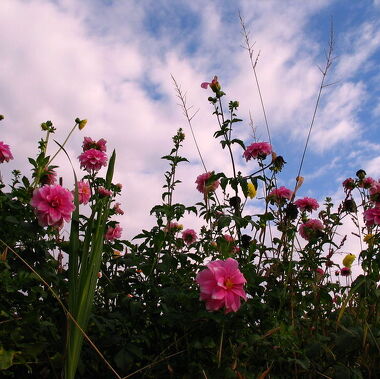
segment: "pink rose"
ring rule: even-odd
[[[118,225],[120,224],[116,224],[115,228],[109,226],[107,231],[105,235],[105,239],[109,241],[112,241],[120,238],[122,233],[122,228]]]
[[[197,190],[202,193],[206,194],[210,192],[214,192],[218,187],[220,183],[219,182],[218,180],[208,183],[209,179],[213,176],[213,172],[208,172],[198,176],[195,183],[197,184]]]
[[[30,204],[35,208],[35,211],[38,217],[39,224],[42,226],[62,226],[64,221],[70,221],[72,212],[75,208],[73,201],[73,196],[70,191],[58,185],[45,185],[42,187],[34,190]]]
[[[324,226],[320,220],[316,219],[311,219],[306,222],[300,225],[299,230],[300,235],[306,240],[310,240],[318,236],[318,233],[324,229]]]
[[[84,169],[89,172],[94,171],[99,171],[102,166],[106,166],[107,164],[107,158],[106,154],[102,151],[93,148],[85,151],[78,157],[80,162],[80,167]]]
[[[1,141],[0,142],[0,163],[9,162],[9,160],[13,159],[13,156],[10,150],[10,149],[9,145],[6,144]]]
[[[277,203],[281,203],[287,200],[290,200],[293,194],[293,192],[289,189],[285,188],[287,187],[282,186],[282,187],[272,190],[268,195],[267,199],[272,203],[276,202]]]
[[[363,214],[364,220],[367,226],[380,225],[380,208],[373,208],[365,210]]]
[[[315,199],[307,197],[304,197],[304,198],[296,200],[294,203],[301,211],[305,211],[312,212],[312,210],[314,210],[318,209],[319,205],[317,201]]]
[[[200,285],[200,299],[206,303],[206,309],[209,311],[216,311],[223,307],[225,308],[225,313],[236,312],[240,307],[240,298],[246,299],[246,294],[243,287],[246,282],[246,280],[238,268],[238,262],[232,258],[228,258],[226,261],[220,260],[213,261],[208,264],[206,269],[199,272],[196,278],[197,283]]]
[[[267,142],[260,142],[256,143],[253,143],[246,148],[243,154],[243,158],[244,156],[247,162],[248,161],[253,158],[255,159],[256,158],[265,159],[268,154],[269,156],[272,152],[272,148],[271,145]]]

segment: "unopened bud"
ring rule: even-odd
[[[79,130],[81,130],[85,127],[87,123],[87,119],[83,119],[85,120],[80,120],[80,123],[79,121],[78,126]]]
[[[0,121],[4,119],[4,115],[0,114]]]
[[[366,177],[366,172],[362,169],[361,169],[357,171],[356,174],[357,177],[362,180],[363,179]]]

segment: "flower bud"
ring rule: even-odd
[[[236,209],[238,209],[241,203],[241,201],[240,197],[236,196],[229,198],[229,202],[230,206]]]
[[[366,174],[366,172],[362,169],[361,169],[356,172],[356,176],[361,180],[365,178]]]
[[[4,119],[4,115],[0,114],[0,121]]]
[[[343,203],[343,205],[342,210],[348,212],[356,212],[357,208],[355,201],[352,199],[346,199]]]
[[[78,126],[79,130],[81,130],[85,127],[87,123],[87,119],[83,119],[85,120],[80,120],[80,123],[79,121]]]
[[[246,234],[243,234],[241,237],[241,246],[244,248],[249,248],[250,240],[251,242],[252,237]]]

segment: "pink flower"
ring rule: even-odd
[[[229,243],[234,243],[235,241],[233,237],[231,235],[226,234],[222,236],[224,237],[223,238]]]
[[[372,177],[366,177],[359,181],[358,186],[361,188],[367,189],[371,188],[375,181]]]
[[[248,161],[253,158],[255,159],[256,158],[265,159],[268,154],[269,156],[272,152],[272,148],[271,145],[267,142],[259,142],[257,143],[253,143],[249,146],[246,149],[243,154],[243,157],[245,157],[247,162]]]
[[[319,232],[324,229],[324,226],[320,220],[316,219],[311,219],[306,222],[300,225],[299,230],[300,235],[306,240],[310,240],[316,237],[318,237]]]
[[[87,204],[91,196],[91,191],[90,186],[88,182],[80,181],[77,183],[78,187],[78,198],[79,204]],[[74,190],[73,193],[74,195]]]
[[[39,224],[42,226],[62,226],[64,221],[70,222],[71,214],[75,208],[73,201],[73,196],[70,191],[58,185],[45,185],[42,187],[34,190],[30,204],[33,206],[38,217]]]
[[[197,236],[196,232],[192,229],[187,229],[182,232],[182,238],[187,245],[191,245],[192,244],[197,240]]]
[[[364,220],[367,226],[380,225],[380,208],[372,208],[364,211],[363,216],[364,216]]]
[[[116,202],[113,208],[113,210],[114,210],[116,214],[123,215],[124,213],[124,212],[120,207],[121,203]]]
[[[109,226],[107,231],[105,235],[105,239],[109,241],[112,241],[121,237],[122,232],[122,228],[118,225],[120,224],[116,224],[115,228]]]
[[[221,87],[218,81],[217,75],[216,77],[215,75],[212,81],[213,82],[205,82],[201,83],[201,86],[203,89],[207,89],[209,85],[211,89],[216,93],[220,91]]]
[[[164,231],[168,233],[171,232],[177,232],[183,229],[183,225],[176,222],[170,222],[164,229]]]
[[[91,171],[99,171],[102,166],[106,166],[107,164],[107,158],[106,154],[102,151],[93,148],[85,151],[78,157],[80,162],[80,167],[90,172]]]
[[[243,287],[246,282],[246,280],[238,268],[238,262],[232,258],[228,258],[226,261],[219,260],[213,261],[208,264],[206,269],[199,272],[196,278],[197,283],[200,285],[200,299],[206,303],[206,309],[209,311],[216,311],[223,307],[225,308],[225,313],[236,312],[240,307],[240,298],[246,299],[246,294]]]
[[[287,187],[282,186],[282,187],[272,190],[268,195],[268,201],[272,202],[271,203],[275,202],[280,203],[285,201],[286,200],[290,200],[293,194],[293,192],[289,189],[285,188]]]
[[[369,190],[370,196],[370,200],[376,203],[376,207],[379,207],[380,197],[380,185],[379,181],[374,181],[371,186]]]
[[[40,183],[44,185],[46,184],[51,185],[56,183],[56,179],[57,175],[55,170],[50,166],[48,167],[46,167],[44,172],[42,174],[40,179]]]
[[[299,199],[294,202],[294,203],[301,211],[305,211],[312,212],[312,210],[314,210],[318,209],[319,205],[317,201],[315,199],[307,197],[302,198],[304,199]]]
[[[110,197],[112,195],[112,191],[106,189],[102,186],[100,186],[97,191],[101,198],[102,197]]]
[[[317,278],[320,278],[324,276],[324,270],[320,268],[318,268],[315,270]]]
[[[345,192],[352,190],[356,187],[354,179],[350,178],[348,178],[344,180],[342,184],[345,190]]]
[[[6,144],[1,141],[0,142],[0,163],[7,162],[9,162],[9,160],[13,159],[13,156],[10,150],[10,149],[9,145]]]
[[[212,172],[208,172],[198,176],[196,180],[197,187],[196,187],[199,192],[206,194],[210,192],[214,192],[218,187],[220,183],[219,182],[218,180],[209,183],[209,179],[211,178],[214,173]]]
[[[89,137],[84,137],[84,140],[82,145],[83,151],[86,151],[91,149],[95,149],[101,151],[106,152],[106,145],[107,141],[102,138],[96,142]]]

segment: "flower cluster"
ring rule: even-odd
[[[246,299],[246,294],[243,287],[246,282],[246,280],[238,268],[238,262],[232,258],[228,258],[226,261],[220,260],[213,261],[208,264],[206,269],[199,272],[196,278],[197,283],[200,285],[200,299],[205,302],[206,308],[209,311],[215,311],[225,307],[225,313],[236,312],[240,307],[241,303],[240,298]]]
[[[79,158],[81,168],[89,172],[95,172],[100,170],[102,166],[107,166],[107,156],[105,152],[106,150],[106,141],[103,139],[101,139],[97,142],[93,141],[90,137],[85,137],[82,147],[83,147],[83,153],[79,155],[78,160]]]

